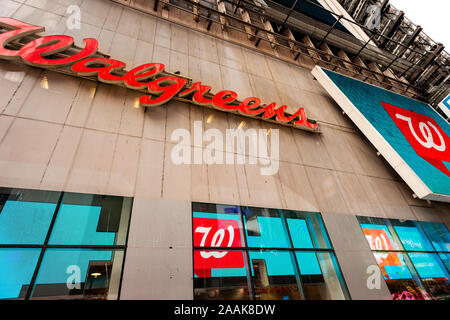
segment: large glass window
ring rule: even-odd
[[[0,188],[0,299],[117,299],[121,280],[122,267],[125,250],[132,202],[132,198],[16,189]]]
[[[440,223],[409,221],[366,217],[358,217],[361,227],[372,250],[393,298],[397,300],[411,300],[450,299],[449,265],[447,259],[450,246],[449,238],[450,234],[444,224]]]
[[[267,300],[328,299],[349,299],[348,294],[322,220],[319,213],[312,213],[240,206],[193,203],[194,282],[194,299],[244,299]]]

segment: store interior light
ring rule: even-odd
[[[97,272],[93,273],[91,273],[91,277],[92,276],[95,278],[99,277],[100,275],[101,277],[101,273]]]

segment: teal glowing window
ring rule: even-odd
[[[409,299],[421,300],[436,299],[450,299],[450,284],[448,275],[449,265],[448,260],[449,234],[447,229],[443,223],[410,221],[364,217],[358,217],[363,232],[373,252],[374,256],[394,299],[398,300]]]
[[[446,227],[443,223],[429,222],[420,222],[420,225],[423,229],[425,233],[432,243],[436,251],[450,252],[450,233]]]
[[[18,189],[0,188],[0,299],[117,299],[120,286],[122,267],[132,203],[132,199],[120,197]]]
[[[240,299],[273,300],[323,299],[348,299],[349,297],[320,214],[276,209],[193,203],[193,220],[194,294],[195,299]]]

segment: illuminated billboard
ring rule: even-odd
[[[450,125],[429,105],[407,97],[319,67],[315,67],[312,72],[315,77],[319,82],[344,111],[415,193],[421,199],[450,202]]]

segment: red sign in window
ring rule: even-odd
[[[237,248],[242,246],[239,222],[236,220],[201,218],[193,218],[194,243],[194,247],[220,247]],[[230,251],[222,250],[218,251],[210,250],[194,250],[194,271],[195,275],[201,278],[211,277],[211,269],[245,268],[243,251]]]

